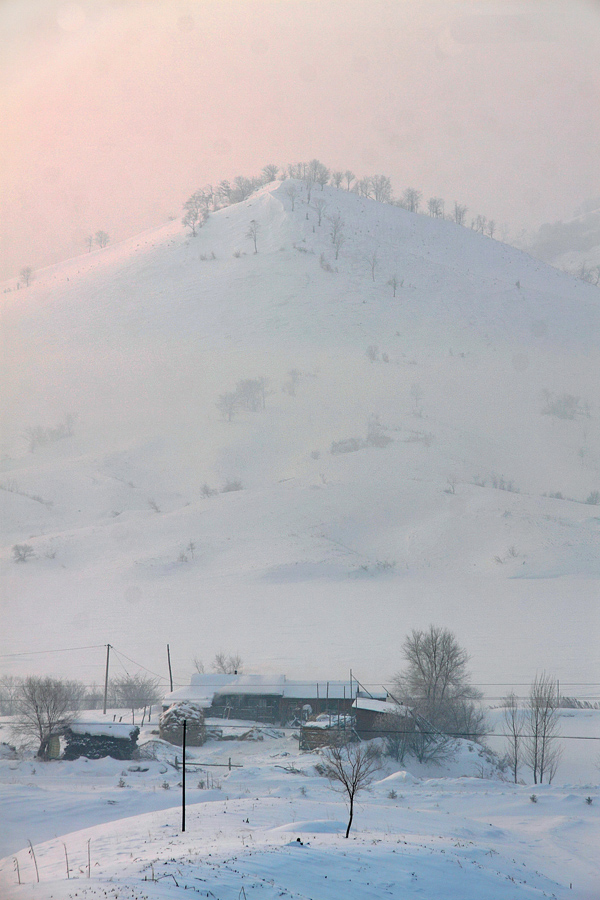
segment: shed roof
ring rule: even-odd
[[[136,725],[111,722],[94,723],[90,722],[76,723],[70,725],[70,731],[74,734],[80,735],[101,736],[106,736],[114,738],[129,740],[139,734],[139,729]]]
[[[353,704],[353,708],[360,710],[364,710],[384,714],[393,714],[405,716],[410,712],[407,707],[399,705],[393,702],[387,702],[371,698],[357,697]]]

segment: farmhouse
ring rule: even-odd
[[[295,720],[301,722],[324,713],[335,715],[349,714],[356,698],[364,695],[356,681],[308,681],[290,680],[284,675],[266,676],[258,675],[193,674],[190,685],[168,694],[163,701],[163,710],[178,702],[190,702],[204,711],[205,717],[234,718],[282,725]],[[385,700],[386,693],[375,694],[374,699]]]

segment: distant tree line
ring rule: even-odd
[[[453,222],[493,238],[497,230],[496,221],[479,214],[468,220],[468,207],[456,201],[450,209],[446,208],[445,200],[440,197],[432,197],[423,202],[423,191],[413,187],[406,187],[398,197],[394,196],[390,177],[382,174],[367,175],[359,178],[350,170],[331,170],[316,158],[306,162],[290,163],[284,166],[269,164],[264,166],[260,174],[255,176],[237,176],[232,181],[224,180],[215,185],[209,184],[193,193],[183,206],[184,212],[182,224],[190,229],[194,237],[212,212],[243,201],[259,188],[276,180],[293,180],[305,182],[305,201],[310,205],[314,190],[328,184],[336,188],[352,192],[361,197],[396,206],[414,213],[420,213]],[[298,193],[295,186],[291,184],[286,192],[294,209]],[[319,213],[319,226],[324,206],[315,201],[314,207]]]

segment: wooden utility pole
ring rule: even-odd
[[[111,645],[107,644],[106,666],[105,675],[104,695],[103,704],[103,714],[106,715],[107,705],[108,684],[109,672],[109,663],[110,649]]]
[[[173,691],[173,681],[171,663],[170,651],[170,647],[168,643],[167,645],[167,651],[168,665],[170,681],[170,688],[171,694]]]
[[[182,746],[182,754],[183,758],[182,763],[182,824],[181,831],[185,832],[185,810],[186,774],[186,734],[187,720],[184,719],[183,723]]]

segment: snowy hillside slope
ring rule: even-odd
[[[208,660],[223,647],[240,652],[248,669],[335,678],[353,668],[365,682],[386,679],[400,666],[399,646],[406,631],[434,622],[452,627],[473,656],[474,678],[497,694],[547,668],[566,683],[600,682],[597,654],[600,506],[584,502],[600,490],[599,362],[600,292],[509,247],[459,227],[329,188],[313,191],[310,206],[299,181],[293,211],[287,183],[268,185],[242,203],[215,212],[195,238],[176,221],[131,240],[40,271],[27,289],[2,295],[2,627],[0,654],[111,643],[154,670],[164,672],[164,643],[171,642],[178,680],[186,682],[194,655]],[[101,680],[102,649],[90,654],[34,657],[36,669]],[[264,405],[223,416],[216,403],[247,379],[264,379]],[[32,657],[3,660],[5,671],[30,672]],[[330,231],[338,214],[345,240],[336,259]],[[34,555],[23,563],[13,559],[14,544],[32,546]],[[257,253],[246,234],[253,219],[258,223]],[[327,203],[319,227],[317,199]]]

